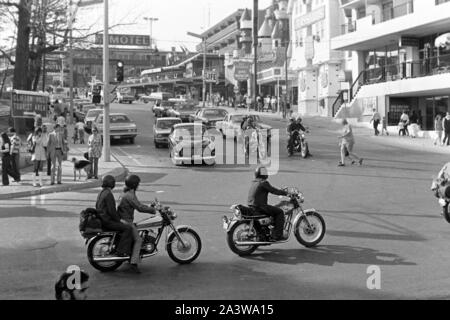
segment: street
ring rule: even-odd
[[[409,299],[448,298],[450,281],[448,274],[450,233],[448,225],[439,214],[440,209],[430,190],[432,178],[448,160],[447,156],[380,144],[367,129],[356,129],[356,153],[365,159],[364,166],[338,168],[339,155],[337,140],[339,126],[328,119],[305,118],[304,123],[312,130],[308,136],[312,157],[306,160],[299,157],[288,158],[286,150],[285,121],[267,118],[265,122],[280,130],[282,138],[280,150],[280,172],[269,180],[275,186],[295,186],[305,193],[306,201],[305,208],[315,208],[324,216],[327,226],[326,238],[316,249],[305,249],[293,238],[286,244],[263,248],[245,259],[234,255],[227,246],[221,219],[223,215],[231,216],[230,205],[245,204],[255,165],[175,167],[169,159],[167,149],[154,149],[152,128],[154,119],[149,106],[135,103],[131,105],[112,105],[112,111],[124,112],[137,122],[139,134],[135,145],[113,143],[112,154],[132,173],[138,174],[143,182],[137,196],[146,203],[156,198],[179,214],[177,225],[190,224],[200,235],[203,247],[200,257],[192,265],[178,266],[168,256],[160,243],[159,254],[141,264],[142,275],[129,274],[124,266],[114,273],[101,273],[93,269],[87,261],[85,244],[78,231],[79,212],[96,204],[97,189],[2,201],[0,205],[0,299],[53,299],[55,279],[70,265],[79,265],[91,275],[89,299],[196,299]],[[379,266],[381,270],[381,290],[371,290],[367,288],[369,266]],[[114,191],[117,201],[124,185],[120,182]],[[138,221],[146,215],[137,214]],[[279,200],[271,197],[271,204]]]

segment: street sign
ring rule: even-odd
[[[48,116],[49,110],[49,106],[50,98],[49,94],[39,93],[28,91],[22,91],[16,90],[12,92],[12,118],[28,118],[36,116],[38,114],[45,118]]]
[[[251,72],[251,65],[250,63],[238,62],[235,65],[235,69],[234,76],[235,80],[240,81],[246,81],[250,78]]]

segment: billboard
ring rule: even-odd
[[[240,81],[245,81],[249,79],[251,74],[251,63],[240,62],[236,62],[235,64],[235,68],[234,75],[235,80]]]
[[[140,46],[149,47],[150,45],[150,36],[144,35],[132,35],[114,34],[110,34],[109,37],[109,45],[124,46]],[[103,45],[103,34],[96,34],[95,39],[95,44],[99,45]]]
[[[16,90],[12,92],[12,117],[17,118],[32,118],[39,114],[44,118],[48,117],[49,110],[49,106],[50,98],[48,94],[39,93],[28,91],[20,91]]]

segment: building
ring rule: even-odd
[[[344,20],[340,35],[334,37],[331,42],[332,50],[352,51],[351,63],[353,72],[350,90],[339,98],[336,107],[336,116],[353,118],[367,122],[375,109],[385,116],[390,126],[397,126],[401,113],[406,110],[410,115],[416,114],[424,130],[434,130],[434,119],[437,114],[445,115],[450,109],[450,0],[406,0],[372,1],[340,0],[340,14]]]
[[[298,111],[302,114],[328,116],[333,116],[333,106],[340,93],[342,81],[351,81],[351,73],[347,69],[344,52],[335,50],[330,45],[330,39],[340,35],[339,27],[343,22],[343,17],[339,13],[341,4],[339,0],[318,0],[314,1],[290,0],[288,10],[292,18],[291,39],[291,51],[290,70],[296,73],[298,80],[296,88],[298,96]]]

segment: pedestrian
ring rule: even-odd
[[[32,176],[33,187],[43,187],[42,176],[40,173],[42,171],[43,165],[46,160],[46,154],[44,146],[44,139],[42,135],[43,131],[39,126],[35,131],[34,135],[32,137],[32,145],[33,143],[32,152],[32,157],[31,159],[34,165]],[[36,180],[39,180],[37,185]]]
[[[37,128],[41,128],[43,124],[42,116],[39,114],[37,114],[34,119],[34,131]]]
[[[381,117],[377,110],[375,109],[373,109],[373,114],[372,118],[370,122],[372,123],[373,121],[373,125],[375,136],[378,136],[380,133],[378,129],[378,127],[381,121]]]
[[[89,153],[89,161],[92,163],[90,173],[88,179],[92,179],[93,178],[97,180],[98,180],[98,162],[102,155],[102,140],[100,135],[99,134],[98,128],[94,127],[92,131],[92,135],[90,136],[88,141]]]
[[[444,137],[443,144],[449,146],[450,144],[450,112],[447,112],[446,116],[443,120],[442,122],[443,124],[443,128],[445,136]]]
[[[410,119],[407,112],[405,111],[403,111],[403,112],[400,119],[400,124],[402,125],[399,125],[400,129],[399,131],[399,135],[401,135],[405,136],[405,135],[409,136],[409,133],[408,126],[410,123]]]
[[[353,151],[355,143],[352,127],[348,122],[346,118],[342,121],[343,131],[343,135],[338,138],[342,141],[340,142],[341,150],[341,160],[338,166],[343,168],[345,165],[345,158],[349,158],[352,162],[352,164],[356,164],[357,159],[361,167],[363,163],[363,159],[357,156]]]
[[[79,121],[80,122],[77,122],[75,126],[74,131],[78,133],[78,139],[80,144],[85,144],[84,138],[84,134],[85,130],[84,128],[85,124],[83,122]]]
[[[274,96],[272,96],[271,101],[272,111],[274,112],[278,111],[278,107],[277,103],[278,101],[276,97]]]
[[[387,119],[388,118],[384,117],[382,119],[382,135],[387,134],[385,135],[389,136],[389,134],[387,126]]]
[[[436,146],[438,143],[438,141],[440,146],[444,145],[443,144],[442,142],[443,132],[443,127],[442,116],[439,114],[438,114],[435,119],[434,124],[435,130],[435,134],[434,145]]]
[[[2,155],[2,182],[3,186],[8,186],[9,184],[9,176],[10,176],[17,182],[20,178],[16,176],[12,170],[11,165],[11,158],[10,154],[11,150],[11,142],[6,132],[2,132],[0,135],[0,152]]]
[[[43,144],[46,156],[46,160],[47,176],[51,176],[51,158],[48,151],[49,134],[47,125],[43,125],[42,130],[43,131],[42,134]]]
[[[70,267],[66,272],[61,275],[55,285],[55,296],[56,300],[86,300],[88,296],[87,291],[89,287],[89,275],[85,271],[81,270],[72,270]],[[80,283],[75,283],[75,281],[79,281]]]
[[[9,134],[11,135],[10,139],[11,143],[11,166],[12,170],[14,173],[18,178],[19,179],[15,182],[19,182],[21,181],[20,166],[20,150],[22,143],[20,138],[17,134],[15,129],[13,128],[9,128]]]
[[[56,124],[53,132],[49,134],[48,149],[48,153],[51,159],[52,164],[51,181],[51,185],[55,185],[55,174],[56,178],[58,184],[62,184],[62,163],[67,144],[67,140],[65,140],[63,135],[62,128],[57,124]]]

